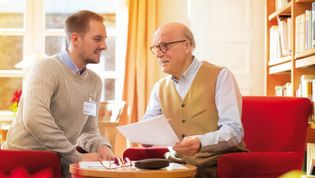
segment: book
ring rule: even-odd
[[[310,10],[306,10],[305,13],[306,16],[304,17],[306,18],[305,21],[305,31],[306,29],[305,37],[306,41],[305,39],[305,49],[311,49],[312,47],[312,12]]]
[[[312,33],[312,48],[314,48],[315,46],[315,2],[313,2],[312,5],[312,29],[311,27],[312,31],[311,29]]]
[[[283,87],[281,86],[275,86],[275,96],[283,96]]]
[[[315,158],[315,144],[313,143],[307,143],[307,165],[306,163],[307,169],[307,175],[315,175],[311,173],[314,171],[313,166],[314,168],[314,163],[313,165],[314,161],[313,161]]]
[[[312,99],[312,82],[315,78],[315,75],[302,75],[301,78],[300,82],[301,84],[301,95],[302,97],[306,97],[310,99],[311,101]]]

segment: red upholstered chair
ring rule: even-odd
[[[15,169],[8,175],[5,174],[0,172],[0,178],[54,178],[51,170],[47,168],[38,172],[37,172],[33,174],[29,174],[27,170],[26,169],[22,167],[19,167]]]
[[[42,175],[49,170],[51,171],[52,175],[52,177],[57,178],[61,178],[61,168],[59,155],[57,153],[49,151],[29,150],[1,150],[0,148],[0,170],[1,174],[8,175],[12,175],[13,171],[14,172],[16,173],[16,169],[19,168],[23,168],[31,175],[35,174],[39,172],[42,172],[41,176]]]
[[[248,96],[243,98],[242,121],[244,128],[244,140],[250,152],[242,153],[232,153],[223,155],[219,160],[217,172],[219,178],[275,178],[291,170],[300,170],[302,166],[304,156],[306,132],[309,117],[312,113],[312,103],[307,98],[289,97],[259,96]],[[143,148],[130,148],[125,151],[124,156],[134,158],[138,155],[143,156]],[[157,149],[152,155],[162,151]]]

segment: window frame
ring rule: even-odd
[[[22,36],[23,40],[23,60],[30,60],[26,57],[34,54],[45,54],[45,38],[48,36],[56,37],[57,36],[64,36],[65,34],[63,29],[46,29],[45,21],[46,17],[45,10],[45,0],[25,0],[25,7],[23,21],[24,24],[22,28],[0,28],[0,35],[15,36]],[[115,49],[115,71],[105,71],[105,69],[99,73],[101,78],[103,82],[102,95],[101,101],[105,101],[105,79],[115,79],[115,100],[122,100],[122,95],[124,80],[125,59],[127,32],[127,22],[128,16],[126,4],[123,0],[118,0],[114,9],[116,16],[116,28],[106,27],[108,36],[116,36]],[[23,79],[22,83],[24,83],[24,78],[25,74],[23,69],[16,69],[14,70],[0,70],[0,78],[13,78],[15,77]],[[119,34],[118,36],[115,34]]]

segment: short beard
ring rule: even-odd
[[[86,65],[87,64],[97,64],[100,63],[95,61],[95,60],[88,58],[85,60]],[[100,59],[99,60],[100,62]]]

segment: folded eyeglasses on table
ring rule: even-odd
[[[132,166],[132,163],[128,157],[127,159],[127,157],[123,159],[119,157],[115,157],[114,160],[102,161],[100,161],[100,163],[104,168],[109,169],[113,169],[117,168],[126,167]]]
[[[109,169],[113,169],[127,167],[134,167],[132,166],[142,169],[158,169],[163,168],[169,166],[169,161],[165,159],[157,158],[146,159],[140,160],[134,162],[130,161],[130,159],[126,157],[125,159],[119,158],[120,157],[115,157],[114,160],[94,161],[80,161],[79,164],[81,168],[91,168],[100,169],[98,168],[104,169],[102,168]]]

